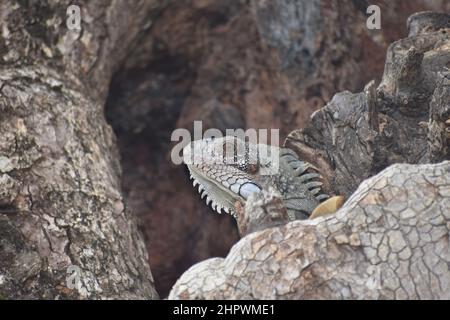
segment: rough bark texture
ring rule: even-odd
[[[450,72],[447,72],[446,75],[442,75],[433,94],[430,106],[430,119],[428,125],[429,157],[431,162],[438,162],[450,158],[450,105],[449,101],[450,93]]]
[[[448,159],[448,111],[450,100],[448,89],[450,54],[450,15],[444,14],[420,13],[409,20],[409,37],[394,43],[389,47],[383,78],[376,91],[374,82],[369,83],[362,93],[353,94],[348,91],[336,94],[331,102],[314,114],[310,125],[289,135],[285,144],[299,153],[300,157],[311,162],[321,169],[331,191],[351,196],[343,207],[334,215],[309,221],[298,221],[256,232],[245,237],[233,247],[227,257],[211,259],[194,266],[179,279],[169,295],[170,299],[338,299],[342,298],[365,299],[450,299],[450,162],[446,161],[439,164],[416,164]],[[278,196],[274,192],[268,191],[249,199],[245,207],[257,216],[283,217],[283,209],[276,206]],[[362,180],[390,166],[373,178]],[[390,165],[397,162],[408,162],[413,164],[401,164]]]
[[[244,238],[233,247],[226,259],[216,258],[195,265],[182,276],[171,292],[169,299],[391,299],[450,299],[450,244],[449,240],[450,226],[450,161],[434,165],[393,165],[376,176],[365,181],[336,215],[310,220],[292,222],[282,227],[277,227],[254,233]]]
[[[288,136],[285,145],[295,150],[300,156],[321,168],[323,175],[327,178],[329,187],[334,193],[348,195],[352,193],[362,181],[390,165],[398,162],[415,163],[439,162],[448,159],[448,121],[449,95],[448,86],[450,58],[449,14],[421,13],[408,20],[409,37],[395,42],[388,49],[385,69],[382,80],[375,93],[375,83],[369,83],[363,92],[355,94],[347,91],[336,94],[326,106],[313,114],[311,118],[311,124],[305,128],[293,132]],[[448,21],[442,26],[441,20]]]
[[[409,1],[370,1],[371,4],[379,4],[382,11],[382,30],[370,30],[366,28],[366,10],[370,2],[344,0],[302,1],[273,0],[269,1],[245,1],[188,0],[174,1],[157,16],[145,37],[135,45],[125,64],[114,79],[107,107],[107,115],[117,134],[122,157],[125,194],[133,210],[142,220],[141,226],[147,241],[151,265],[158,291],[164,297],[176,279],[191,265],[212,256],[225,256],[229,249],[239,238],[232,217],[213,215],[194,191],[182,166],[173,166],[169,160],[170,147],[167,142],[173,129],[180,127],[192,128],[192,120],[203,120],[203,128],[281,128],[283,137],[296,128],[303,128],[311,113],[324,105],[336,92],[344,90],[359,91],[372,79],[380,80],[383,69],[386,50],[390,43],[407,35],[406,18],[413,13],[424,10],[450,11],[449,3],[444,1],[415,0]],[[167,206],[175,197],[177,206]]]
[[[283,225],[289,222],[288,212],[283,203],[282,196],[278,191],[270,187],[268,190],[264,189],[258,193],[252,194],[246,202],[244,207],[240,206],[237,211],[237,219],[236,219],[240,236],[243,237],[248,234],[271,227]]]
[[[2,1],[0,5],[0,281],[0,298],[157,298],[147,260],[147,252],[133,216],[124,203],[121,192],[119,157],[114,135],[103,115],[103,108],[111,76],[120,61],[124,59],[130,46],[163,3],[155,1],[135,1],[132,7],[125,1],[81,1],[82,31],[69,31],[66,26],[66,10],[71,1]],[[79,285],[72,289],[66,286],[67,268],[73,264],[81,269]]]

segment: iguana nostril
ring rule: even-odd
[[[247,182],[240,186],[239,193],[244,199],[246,199],[251,195],[249,194],[260,192],[261,190],[258,186],[252,183]]]

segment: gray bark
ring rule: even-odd
[[[121,193],[120,164],[114,135],[103,114],[103,108],[111,76],[117,66],[126,56],[129,49],[164,3],[160,1],[135,1],[131,7],[127,1],[81,1],[82,31],[70,31],[66,26],[66,10],[71,1],[11,1],[0,3],[0,22],[2,33],[0,40],[0,288],[0,298],[47,298],[157,298],[144,244],[137,229],[135,219],[124,203]],[[67,276],[78,278],[73,288],[68,283]],[[75,266],[79,272],[73,275],[70,266]]]
[[[448,160],[448,109],[450,98],[448,87],[449,74],[447,67],[450,61],[449,18],[447,14],[421,13],[409,19],[409,37],[394,43],[389,47],[383,78],[376,91],[374,82],[368,84],[362,93],[341,92],[335,95],[331,102],[313,114],[310,126],[289,134],[285,145],[295,150],[300,157],[313,163],[322,171],[329,192],[350,196],[343,207],[334,215],[311,220],[297,221],[255,232],[240,240],[225,259],[215,258],[195,265],[180,278],[170,293],[170,299],[335,299],[345,298],[362,299],[450,299],[450,162],[446,161],[438,164],[422,164]],[[277,207],[279,195],[269,191],[248,200],[245,210],[260,216],[264,213],[273,218],[283,217],[283,208]],[[406,162],[412,164],[393,164],[398,162]]]

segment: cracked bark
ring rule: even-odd
[[[71,1],[50,1],[28,2],[11,0],[0,3],[0,23],[2,32],[0,42],[0,298],[157,298],[150,269],[148,265],[146,248],[137,229],[135,219],[125,205],[121,195],[119,158],[114,135],[103,115],[103,108],[111,76],[117,66],[126,56],[130,46],[139,39],[142,30],[165,3],[160,1],[136,1],[132,7],[124,1],[81,1],[82,31],[69,31],[66,27],[66,10]],[[81,269],[79,286],[71,290],[66,284],[67,270],[73,264]]]
[[[244,238],[233,247],[226,259],[216,258],[195,265],[180,278],[170,294],[169,299],[391,299],[450,299],[449,249],[450,215],[450,161],[439,164],[412,165],[402,164],[394,165],[362,183],[345,205],[336,215],[311,220],[295,221],[282,226],[253,233]]]
[[[450,99],[448,88],[450,55],[449,15],[426,12],[412,16],[408,21],[409,37],[395,42],[389,47],[383,78],[376,91],[374,82],[368,84],[362,93],[343,92],[335,95],[331,102],[312,115],[309,127],[292,132],[284,144],[293,149],[303,158],[311,162],[321,169],[330,192],[349,196],[348,200],[335,215],[304,221],[297,221],[251,233],[236,244],[225,259],[214,258],[195,265],[180,278],[169,295],[170,299],[381,299],[450,299],[450,162],[427,164],[449,159],[448,111]],[[274,205],[278,196],[272,192],[266,192],[256,197],[250,197],[246,204],[245,213],[261,217],[264,213],[276,218],[283,216],[283,210]],[[394,164],[400,162],[411,164]]]

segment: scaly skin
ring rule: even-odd
[[[223,211],[236,217],[236,202],[243,204],[252,192],[258,192],[270,186],[279,191],[283,198],[283,202],[286,207],[290,220],[308,218],[316,207],[329,196],[322,192],[320,176],[314,166],[306,162],[299,160],[293,150],[260,144],[252,144],[233,136],[227,136],[222,138],[198,140],[183,148],[184,161],[188,166],[194,186],[197,186],[202,198],[206,197],[206,203],[219,213]]]

